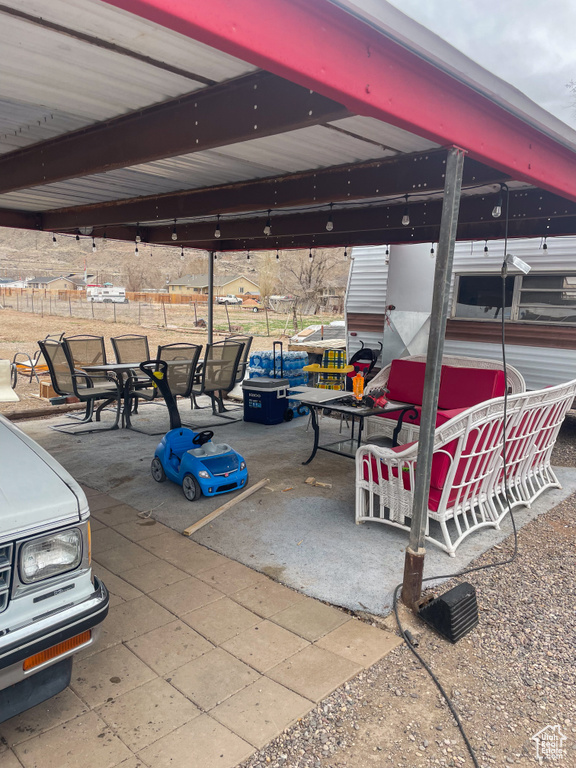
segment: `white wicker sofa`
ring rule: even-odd
[[[444,356],[442,360],[442,370],[437,427],[442,423],[442,411],[471,406],[505,393],[503,375],[497,389],[491,392],[492,382],[487,372],[504,371],[501,361],[459,356]],[[393,361],[379,372],[367,387],[367,392],[379,387],[390,388],[390,400],[416,406],[418,413],[422,402],[426,355],[415,355]],[[391,437],[397,424],[397,414],[392,413],[385,416],[373,416],[365,420],[365,434],[367,442],[372,437]],[[419,417],[414,421],[414,409],[405,414],[397,442],[401,444],[418,439],[419,429]],[[511,366],[507,366],[506,389],[510,395],[526,391],[526,386],[523,378],[519,371]],[[461,374],[462,382],[460,386],[454,380],[455,369],[468,369]],[[484,379],[484,386],[475,387],[473,380],[471,387],[470,376],[474,380]],[[470,369],[477,370],[481,372],[476,377]]]
[[[458,546],[466,536],[483,527],[498,527],[508,510],[505,492],[502,449],[504,397],[499,397],[464,410],[436,429],[428,510],[427,539],[453,556]],[[576,393],[576,380],[543,390],[519,393],[508,397],[506,450],[508,496],[511,507],[522,505],[529,506],[547,488],[561,486],[551,467],[551,455],[560,427]],[[390,449],[367,444],[360,447],[356,455],[356,523],[374,521],[410,530],[417,451],[417,442]]]

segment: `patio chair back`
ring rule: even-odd
[[[70,356],[71,363],[74,368],[81,368],[87,365],[101,365],[107,363],[104,339],[102,336],[84,335],[80,335],[64,338],[63,342]]]
[[[243,343],[244,347],[239,362],[237,372],[235,379],[235,383],[239,383],[242,382],[246,374],[246,370],[248,366],[250,351],[253,338],[252,336],[235,335],[227,339],[227,341],[232,341],[236,343]]]
[[[227,340],[207,345],[202,372],[202,392],[208,393],[217,391],[226,392],[232,389],[236,381],[240,359],[245,345],[241,342]]]
[[[190,397],[195,374],[198,364],[199,357],[202,349],[202,345],[198,345],[186,343],[173,343],[173,344],[158,346],[157,356],[157,360],[163,360],[168,363],[175,363],[168,366],[167,378],[170,390],[174,396]]]
[[[125,334],[117,337],[112,337],[111,341],[117,363],[131,363],[129,362],[139,363],[150,359],[148,339],[146,335]]]
[[[66,396],[74,394],[74,385],[71,368],[65,350],[63,342],[48,338],[38,342],[41,351],[48,368],[51,379],[52,386],[57,395]]]

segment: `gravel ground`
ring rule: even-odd
[[[519,535],[519,555],[513,564],[469,575],[467,579],[476,587],[480,612],[480,626],[453,646],[403,611],[404,622],[420,640],[419,649],[455,703],[481,767],[538,765],[532,736],[546,726],[559,724],[565,737],[566,756],[556,764],[570,768],[576,767],[576,558],[576,494],[545,515],[523,527]],[[417,768],[437,766],[472,766],[471,759],[449,711],[428,675],[405,646],[401,646],[365,673],[337,691],[283,735],[243,764],[242,768]],[[512,539],[482,556],[475,565],[505,560],[512,551]],[[569,446],[560,444],[558,450],[569,456]],[[385,625],[396,626],[391,616]]]

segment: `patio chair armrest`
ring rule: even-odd
[[[34,361],[28,353],[24,352],[15,352],[12,362],[14,364],[18,364],[19,361],[16,359],[21,356],[27,359],[27,364],[33,369],[38,360],[38,357]]]
[[[86,387],[90,388],[94,386],[94,381],[103,380],[107,380],[113,383],[120,394],[121,388],[119,379],[113,372],[93,373],[89,375],[86,372],[75,369],[72,373],[72,377],[75,379],[84,379],[86,383]]]
[[[369,453],[382,460],[387,462],[393,460],[411,461],[415,462],[417,458],[418,445],[417,441],[395,448],[390,448],[369,444],[365,444],[360,446],[357,451],[357,457],[361,454],[365,455]]]

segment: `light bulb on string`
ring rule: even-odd
[[[220,213],[219,215],[218,213],[217,218],[216,228],[214,232],[214,237],[216,238],[220,238],[221,236],[220,223]]]
[[[181,260],[183,260],[185,259],[184,248],[183,250],[183,245],[181,245],[181,252],[180,256]]]
[[[486,256],[489,252],[488,246],[487,244],[487,240],[485,240],[484,253]]]
[[[173,230],[172,228],[171,239],[174,241],[176,241],[178,237],[176,229],[176,219],[174,219]]]
[[[547,242],[546,243],[547,238],[545,236],[542,244],[542,248],[543,250],[547,250],[548,249]]]
[[[313,258],[312,248],[310,246],[309,253],[309,259],[312,260]]]
[[[77,232],[75,238],[78,243],[80,240],[79,232],[78,234]]]
[[[250,259],[250,252],[248,249],[247,254],[246,258],[248,262]]]
[[[386,245],[385,256],[389,256],[389,245]]]
[[[277,248],[276,257],[277,262],[279,259],[279,249]]]
[[[271,211],[269,208],[267,218],[265,226],[263,230],[263,233],[268,237],[271,233],[271,221],[270,214],[271,216]]]
[[[57,245],[57,240],[55,235],[53,232],[52,237],[52,241],[53,247],[56,247]]]
[[[213,252],[213,256],[214,260],[217,260],[218,256],[217,252]]]
[[[430,255],[432,259],[434,258],[435,254],[434,243],[431,243]]]
[[[344,259],[347,260],[348,256],[348,251],[347,246],[345,246],[344,253]]]
[[[403,226],[409,226],[410,224],[410,218],[408,210],[408,195],[405,196],[406,204],[404,208],[403,214],[401,222]]]
[[[141,241],[141,236],[139,228],[139,223],[137,223],[136,228],[136,234],[135,239],[136,243],[140,243]]]
[[[492,210],[492,218],[499,218],[502,213],[502,208],[503,198],[502,194],[503,186],[501,185],[496,202]]]
[[[96,245],[94,237],[92,237],[92,251],[93,253],[96,252]]]
[[[334,226],[333,221],[332,215],[333,203],[330,203],[330,211],[328,219],[326,223],[326,231],[330,232],[333,231]]]
[[[134,253],[135,256],[138,256],[139,251],[137,242],[135,242],[135,246]]]

